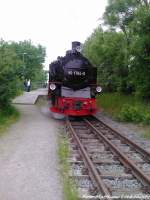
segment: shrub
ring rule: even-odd
[[[20,62],[21,63],[16,54],[10,47],[8,43],[3,41],[0,41],[0,107],[1,109],[8,106],[9,105],[12,98],[15,97],[18,91],[18,85],[20,82],[20,81],[17,75],[17,71],[20,66]]]
[[[150,113],[145,113],[143,117],[143,123],[146,124],[150,124]]]
[[[14,107],[10,105],[8,105],[8,106],[2,109],[0,107],[0,137],[2,133],[4,133],[7,128],[7,127],[18,119],[20,115],[17,109]]]
[[[130,122],[135,122],[137,123],[142,121],[143,119],[143,115],[139,108],[136,106],[132,106],[128,104],[127,104],[123,106],[118,117],[119,117],[120,120]]]

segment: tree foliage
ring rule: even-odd
[[[8,104],[11,98],[14,97],[17,92],[18,88],[17,85],[19,81],[18,77],[16,72],[17,72],[21,64],[21,63],[20,59],[19,61],[16,54],[10,47],[9,49],[9,45],[7,42],[1,41],[0,44],[0,107],[1,107]]]
[[[19,59],[22,60],[22,65],[20,68],[20,76],[22,76],[27,79],[31,78],[34,82],[39,73],[43,68],[43,63],[45,60],[45,54],[46,56],[45,48],[40,45],[37,46],[37,47],[32,44],[30,40],[29,41],[25,41],[17,43],[16,42],[12,42],[11,47],[16,53]]]
[[[17,43],[18,42],[7,42],[1,39],[0,44],[0,109],[3,107],[8,105],[13,97],[15,97],[19,90],[23,84],[23,81],[30,78],[32,83],[40,80],[45,80],[44,72],[43,68],[43,64],[45,57],[45,48],[40,45],[36,46],[35,46],[30,42],[32,41],[25,41]]]
[[[101,83],[106,90],[115,91],[119,91],[127,93],[134,93],[142,97],[150,97],[150,4],[149,0],[109,0],[108,6],[106,8],[103,19],[105,26],[107,25],[108,29],[105,31],[99,27],[95,29],[92,35],[88,37],[84,44],[83,53],[90,59],[92,63],[98,66],[98,77]]]

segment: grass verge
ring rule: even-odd
[[[58,152],[60,164],[60,170],[61,178],[63,185],[64,196],[64,200],[79,200],[77,192],[70,178],[69,177],[69,169],[70,167],[68,162],[69,152],[69,147],[68,140],[67,136],[64,136],[64,134],[61,134],[59,137],[59,145]]]
[[[0,135],[2,135],[8,127],[18,119],[20,115],[17,109],[11,105],[7,106],[6,108],[0,109]]]
[[[138,124],[143,124],[141,125],[146,126],[146,130],[148,127],[148,131],[144,134],[144,137],[149,138],[150,138],[150,104],[149,102],[145,102],[140,99],[137,98],[137,97],[130,95],[125,95],[117,93],[101,93],[97,98],[97,103],[98,107],[102,108],[102,110],[113,118],[113,119],[121,121],[130,122]]]
[[[143,138],[150,139],[150,128],[149,131],[146,131],[143,136],[145,137]]]

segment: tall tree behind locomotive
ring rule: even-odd
[[[72,50],[66,51],[66,56],[62,57],[58,57],[56,61],[52,62],[49,66],[49,80],[48,95],[50,100],[51,98],[52,105],[50,108],[51,111],[57,113],[74,116],[84,116],[94,114],[96,111],[96,101],[95,99],[96,93],[101,91],[101,88],[96,86],[97,80],[97,68],[93,67],[89,61],[79,52],[80,46],[80,42],[72,42]]]

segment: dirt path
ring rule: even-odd
[[[58,172],[57,147],[57,135],[59,131],[58,128],[58,122],[52,119],[49,115],[48,109],[45,107],[42,108],[42,113],[37,106],[33,105],[16,105],[21,113],[21,119],[15,124],[11,126],[7,133],[3,135],[0,139],[0,200],[62,200],[62,190],[59,178]]]

